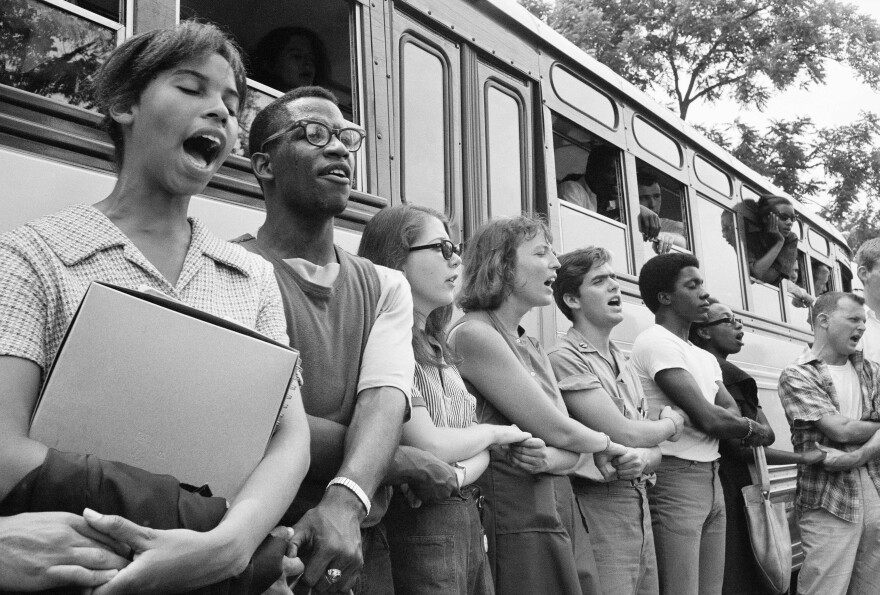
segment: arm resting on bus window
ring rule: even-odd
[[[653,447],[663,441],[675,438],[683,427],[684,421],[682,416],[667,407],[660,413],[660,419],[653,421],[645,420],[639,421],[626,418],[612,401],[605,388],[597,387],[578,390],[563,390],[562,394],[570,415],[591,429],[608,434],[612,440],[629,447]]]
[[[690,373],[680,367],[660,370],[655,376],[655,381],[667,397],[687,414],[697,428],[710,436],[717,438],[735,438],[742,439],[748,434],[750,426],[746,419],[727,409],[709,402],[704,398],[696,381]],[[749,443],[759,444],[769,436],[769,428],[752,422],[752,435]],[[719,390],[728,391],[718,382]]]
[[[770,282],[767,273],[776,261],[776,258],[782,250],[782,248],[785,244],[785,236],[779,233],[779,237],[773,245],[761,256],[757,258],[754,262],[749,265],[749,271],[753,277],[761,281]]]
[[[867,441],[854,451],[848,452],[817,444],[817,448],[827,454],[822,465],[827,469],[831,471],[841,471],[862,466],[868,462],[880,457],[880,431],[873,434]]]
[[[815,422],[817,428],[826,436],[835,442],[846,444],[862,444],[872,438],[880,427],[880,422],[854,420],[842,415],[826,415]]]

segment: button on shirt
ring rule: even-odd
[[[647,414],[647,403],[638,377],[635,373],[626,355],[612,341],[609,347],[613,362],[608,360],[578,331],[573,326],[548,354],[559,388],[564,396],[569,392],[598,389],[603,389],[624,417],[634,420],[643,419]],[[605,481],[591,457],[584,457],[573,474],[597,482]]]
[[[841,450],[852,451],[857,447],[834,442],[818,429],[816,422],[826,416],[840,414],[840,402],[827,364],[808,351],[783,370],[779,380],[778,392],[791,428],[791,438],[795,453],[806,451],[814,442]],[[826,471],[822,465],[798,465],[796,502],[801,509],[821,508],[846,521],[855,522],[861,517],[862,505],[859,495],[860,468],[837,472]],[[862,401],[861,420],[880,421],[880,364],[864,359],[861,352],[857,351],[848,358],[858,375]],[[868,461],[865,467],[875,486],[880,491],[880,459]]]
[[[15,230],[0,235],[0,354],[28,359],[40,366],[44,375],[54,358],[69,324],[91,281],[100,281],[134,289],[145,284],[200,310],[232,319],[284,344],[288,344],[281,298],[271,264],[239,247],[218,239],[197,220],[191,218],[192,238],[177,285],[170,284],[123,233],[102,213],[92,206],[76,205],[29,223]],[[299,387],[294,381],[291,390]]]

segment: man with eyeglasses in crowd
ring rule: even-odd
[[[414,364],[411,339],[413,309],[410,289],[402,274],[351,255],[334,245],[334,218],[347,208],[353,176],[354,154],[361,146],[365,131],[343,118],[334,95],[321,87],[301,87],[279,97],[257,115],[250,129],[251,165],[265,196],[266,220],[256,237],[245,235],[235,241],[273,263],[284,303],[291,345],[302,353],[304,383],[302,395],[311,434],[311,468],[284,522],[296,522],[290,547],[306,561],[304,582],[318,591],[393,594],[389,555],[381,519],[389,502],[389,484],[407,483],[421,499],[446,498],[458,487],[454,468],[417,449],[398,447],[403,422],[409,417]]]
[[[829,292],[817,297],[812,310],[814,340],[812,348],[783,370],[779,381],[778,392],[790,424],[795,452],[803,452],[815,445],[827,455],[821,464],[798,466],[796,504],[800,512],[799,526],[805,559],[798,578],[798,593],[805,595],[833,593],[876,593],[880,572],[880,474],[880,364],[864,357],[857,347],[865,329],[866,317],[863,298],[852,293]]]
[[[749,445],[762,445],[772,436],[769,426],[741,416],[738,407],[722,383],[722,373],[716,358],[688,341],[691,324],[707,321],[710,303],[697,258],[689,254],[671,253],[654,257],[644,264],[639,276],[639,287],[644,304],[655,314],[655,324],[641,333],[634,342],[631,360],[640,379],[651,409],[660,410],[666,406],[676,406],[689,416],[678,442],[660,442],[662,460],[657,471],[657,480],[649,496],[661,595],[712,595],[721,593],[725,550],[726,517],[724,500],[718,474],[719,439],[736,438]]]

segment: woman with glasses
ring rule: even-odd
[[[725,499],[727,519],[724,580],[722,593],[726,595],[757,594],[773,593],[762,588],[758,579],[760,571],[755,564],[748,533],[741,488],[752,483],[747,465],[752,459],[751,448],[743,447],[738,440],[721,440],[719,447],[720,457],[719,476]],[[721,366],[723,383],[739,407],[742,415],[769,427],[769,423],[760,406],[756,381],[747,373],[726,359],[742,350],[744,336],[742,320],[735,317],[731,309],[713,298],[708,298],[711,303],[706,321],[692,324],[689,338],[691,342],[714,355]],[[766,447],[766,455],[768,464],[812,464],[824,459],[824,453],[816,449],[802,453],[794,453]],[[771,433],[765,444],[772,444],[775,436]]]
[[[450,240],[448,222],[442,215],[426,207],[405,204],[383,209],[367,224],[361,239],[359,254],[379,265],[402,271],[409,283],[413,298],[414,320],[412,346],[416,358],[411,419],[403,425],[402,443],[429,451],[442,460],[456,467],[461,495],[433,504],[421,504],[404,491],[396,494],[385,517],[390,545],[395,591],[398,595],[455,594],[461,595],[494,593],[483,541],[478,505],[479,490],[472,485],[488,467],[490,446],[521,442],[531,436],[512,425],[476,424],[475,419],[475,399],[467,390],[455,366],[458,359],[446,344],[445,331],[451,317],[455,288],[461,262],[460,247]]]
[[[615,474],[609,459],[620,465],[638,455],[601,433],[593,431],[569,417],[547,355],[537,341],[527,335],[519,323],[531,309],[551,305],[558,261],[551,246],[552,238],[543,221],[524,216],[492,220],[478,229],[464,254],[464,281],[458,303],[467,314],[449,331],[452,348],[463,358],[458,367],[471,393],[477,397],[477,415],[480,422],[505,425],[513,423],[532,434],[533,438],[505,449],[492,449],[490,466],[477,482],[485,498],[484,521],[488,539],[488,552],[497,593],[577,595],[601,592],[592,548],[575,501],[568,475],[578,464],[582,454],[593,455],[597,467],[606,478]]]
[[[763,282],[778,285],[782,279],[792,279],[794,266],[797,260],[797,246],[798,236],[793,230],[798,218],[791,201],[784,197],[768,195],[760,198],[755,207],[761,228],[747,234],[747,257],[751,276]]]

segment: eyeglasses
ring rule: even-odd
[[[796,214],[781,214],[777,213],[776,215],[779,220],[784,221],[790,221],[794,223],[798,221],[798,215]]]
[[[301,127],[305,132],[305,140],[315,147],[324,147],[329,143],[332,136],[336,136],[349,152],[356,152],[361,146],[365,134],[363,130],[354,127],[340,128],[331,128],[321,122],[310,120],[298,120],[280,131],[268,137],[260,146],[260,152],[264,152],[268,143]]]
[[[432,249],[439,249],[444,259],[449,260],[451,259],[453,255],[461,255],[462,251],[462,244],[455,244],[449,240],[444,239],[434,243],[418,246],[409,247],[409,252]]]
[[[738,325],[743,326],[743,320],[739,318],[731,316],[727,316],[708,322],[697,323],[697,327],[706,328],[722,324]]]

